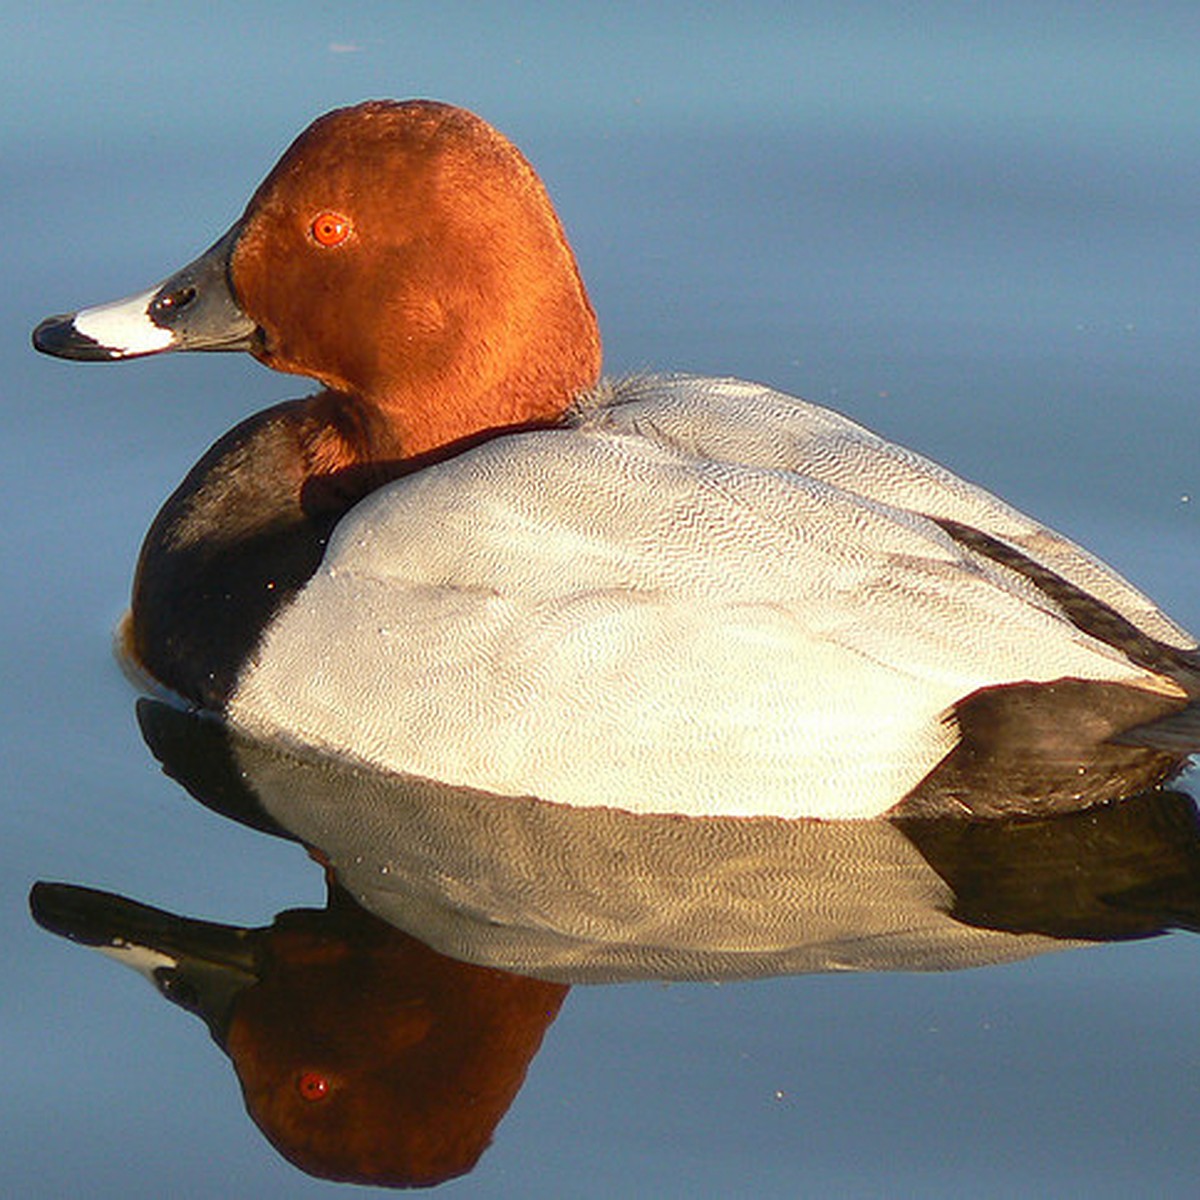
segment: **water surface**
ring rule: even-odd
[[[206,445],[242,415],[306,387],[238,358],[199,355],[89,370],[37,358],[27,332],[42,315],[138,290],[191,257],[225,228],[289,139],[321,110],[374,95],[430,95],[471,106],[514,137],[545,177],[577,251],[605,332],[607,369],[680,368],[754,378],[829,404],[944,462],[1082,541],[1146,588],[1185,625],[1200,629],[1196,444],[1200,21],[1193,6],[1010,5],[990,16],[956,5],[756,5],[728,11],[680,5],[557,14],[539,6],[365,5],[337,11],[212,3],[187,13],[139,5],[3,7],[5,128],[0,133],[5,276],[0,312],[3,533],[3,806],[0,810],[0,897],[7,1085],[0,1107],[0,1160],[13,1195],[325,1195],[335,1190],[279,1160],[246,1118],[232,1073],[202,1026],[161,1002],[138,976],[43,933],[27,918],[26,891],[37,877],[86,883],[168,909],[242,926],[268,926],[280,909],[324,902],[320,875],[299,849],[214,816],[162,775],[138,736],[131,692],[108,653],[141,535],[161,500]],[[950,973],[809,975],[744,982],[574,987],[480,1168],[452,1189],[459,1195],[1129,1194],[1191,1195],[1198,1170],[1197,942],[1179,934]]]

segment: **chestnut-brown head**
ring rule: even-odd
[[[598,330],[571,250],[540,179],[513,145],[479,118],[461,109],[428,101],[384,102],[338,110],[319,119],[296,140],[250,200],[231,257],[231,280],[241,307],[261,332],[254,354],[274,369],[312,376],[340,395],[352,397],[369,411],[374,437],[381,419],[407,457],[488,429],[554,418],[598,377],[600,352]]]
[[[372,101],[326,114],[299,136],[254,194],[242,218],[210,250],[156,288],[119,302],[45,320],[33,334],[38,349],[65,357],[112,360],[176,349],[245,349],[275,369],[318,379],[329,391],[316,410],[346,445],[340,454],[367,459],[411,458],[500,428],[553,421],[599,377],[600,344],[597,326],[572,252],[540,179],[512,144],[478,117],[443,103]]]

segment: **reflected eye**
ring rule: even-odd
[[[329,1083],[327,1078],[318,1072],[308,1071],[299,1076],[296,1083],[297,1089],[301,1097],[309,1102],[322,1100],[329,1092]]]
[[[344,242],[353,230],[353,223],[347,216],[327,210],[318,215],[314,220],[310,228],[311,235],[318,245],[328,248],[336,246]]]

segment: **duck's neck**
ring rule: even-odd
[[[455,455],[474,444],[505,433],[560,424],[574,397],[557,398],[550,402],[521,403],[480,401],[468,411],[463,404],[440,404],[428,397],[387,399],[368,407],[359,401],[350,401],[336,392],[326,391],[308,401],[302,437],[307,472],[311,480],[354,478],[363,481],[360,495],[399,475]]]
[[[357,462],[427,461],[457,452],[463,446],[506,431],[558,424],[577,397],[595,387],[600,371],[600,341],[590,307],[582,292],[563,297],[554,320],[549,317],[555,306],[543,298],[531,313],[510,312],[510,324],[467,346],[452,338],[438,339],[422,354],[405,359],[402,372],[371,381],[351,400],[332,389],[314,402],[321,423],[331,435],[331,447]],[[490,347],[507,340],[503,353]]]

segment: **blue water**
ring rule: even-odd
[[[190,258],[226,227],[286,143],[318,112],[372,95],[431,95],[472,107],[515,138],[543,175],[561,212],[602,322],[610,372],[648,367],[746,375],[831,405],[938,459],[1082,541],[1143,586],[1185,625],[1200,629],[1199,418],[1200,14],[1193,5],[892,5],[588,6],[376,4],[337,7],[211,3],[200,6],[0,4],[0,207],[5,287],[0,290],[0,502],[4,799],[0,808],[0,1018],[6,1065],[0,1104],[0,1189],[17,1196],[322,1195],[335,1190],[282,1163],[246,1118],[232,1073],[200,1024],[162,1003],[138,976],[37,930],[24,897],[37,877],[85,883],[208,919],[263,926],[282,908],[321,903],[320,876],[299,850],[212,816],[161,775],[137,734],[130,691],[108,653],[141,536],[157,506],[202,449],[241,416],[305,387],[234,356],[191,356],[98,369],[35,357],[27,333],[41,316],[139,290]],[[722,986],[634,984],[573,989],[492,1148],[454,1195],[844,1195],[1193,1194],[1200,1163],[1196,939],[1176,936],[943,975],[804,976]]]

